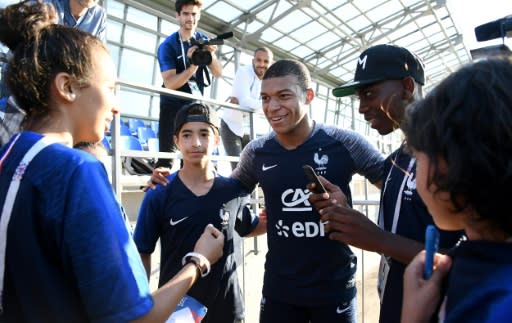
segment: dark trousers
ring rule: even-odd
[[[221,119],[220,133],[225,152],[229,156],[240,156],[241,151],[250,140],[250,138],[248,135],[244,135],[244,137],[240,137],[233,133],[227,124]],[[234,170],[238,163],[236,162],[231,162],[232,169]]]

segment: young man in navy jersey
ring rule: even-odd
[[[214,111],[200,102],[193,102],[180,109],[176,116],[174,140],[183,157],[183,166],[179,171],[168,176],[168,184],[147,192],[141,206],[134,234],[134,239],[149,277],[151,272],[151,257],[158,239],[161,239],[161,262],[159,287],[182,268],[182,259],[200,235],[205,224],[211,223],[225,235],[224,253],[221,259],[211,269],[211,273],[206,277],[198,281],[190,290],[188,294],[207,307],[208,311],[202,323],[220,323],[241,322],[244,318],[243,300],[238,282],[234,250],[233,235],[235,230],[242,236],[256,235],[264,232],[266,228],[265,221],[252,215],[247,205],[247,195],[238,181],[217,175],[210,160],[212,153],[219,143],[219,120]]]
[[[218,79],[222,74],[222,64],[215,54],[218,45],[205,45],[204,48],[210,52],[212,59],[209,65],[195,65],[191,59],[193,54],[199,47],[191,42],[192,37],[198,41],[208,40],[207,35],[196,30],[201,16],[202,0],[177,0],[174,7],[177,21],[179,25],[179,30],[170,35],[159,45],[157,55],[164,88],[191,94],[199,98],[203,96],[204,88],[210,85],[209,72]],[[189,99],[177,97],[161,93],[160,98],[159,127],[158,129],[159,151],[166,152],[174,152],[176,148],[171,136],[176,133],[173,128],[177,111],[184,105],[190,103]],[[173,160],[159,158],[156,165],[172,168]]]
[[[258,183],[263,189],[268,220],[267,227],[268,251],[266,258],[263,292],[260,313],[260,323],[280,322],[303,323],[356,322],[356,290],[355,286],[356,258],[348,246],[327,239],[318,213],[308,201],[309,192],[306,188],[309,179],[304,175],[302,165],[309,164],[319,173],[344,188],[351,203],[349,184],[353,175],[358,172],[376,185],[380,185],[383,157],[369,142],[356,132],[317,123],[309,118],[307,111],[314,98],[309,71],[305,65],[296,60],[280,60],[270,66],[263,78],[261,92],[263,111],[274,132],[252,141],[244,148],[239,164],[231,176],[239,180],[249,190],[253,190]]]
[[[381,186],[383,157],[369,142],[356,132],[335,127],[319,124],[309,118],[307,111],[314,98],[309,71],[303,63],[293,60],[280,60],[269,67],[262,80],[261,94],[263,111],[274,132],[252,141],[242,151],[240,162],[230,177],[238,179],[250,192],[259,184],[263,189],[268,220],[267,227],[268,251],[266,258],[263,292],[260,314],[260,323],[305,323],[356,322],[356,297],[355,276],[357,259],[348,246],[328,239],[318,213],[308,201],[310,193],[306,187],[308,180],[301,167],[306,164],[311,165],[315,171],[344,189],[351,204],[349,184],[353,175],[358,172],[377,186]],[[152,177],[154,182],[164,182],[161,169],[156,169]]]
[[[356,210],[337,206],[327,208],[326,200],[319,194],[311,195],[310,200],[320,211],[324,220],[330,221],[325,230],[330,231],[329,238],[343,242],[368,251],[379,252],[382,256],[379,272],[378,289],[381,301],[380,314],[380,323],[391,323],[400,322],[403,288],[403,276],[405,267],[424,246],[426,226],[433,223],[432,218],[416,190],[416,161],[402,146],[387,157],[384,166],[385,182],[381,193],[378,225]],[[333,94],[338,97],[356,94],[359,99],[359,111],[380,135],[390,134],[400,126],[404,118],[405,110],[408,105],[422,98],[422,87],[425,81],[423,64],[417,56],[406,49],[398,46],[385,44],[373,46],[362,52],[358,60],[354,80],[333,90]],[[462,231],[453,232],[441,231],[440,240],[440,248],[451,248],[462,236]],[[329,183],[323,182],[332,197],[339,200],[344,198],[335,196],[340,190]]]

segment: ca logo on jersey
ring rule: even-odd
[[[297,188],[299,189],[288,189],[283,192],[281,199],[283,206],[282,211],[287,212],[295,212],[312,211],[312,207],[308,200],[310,194],[309,190],[305,189]]]
[[[320,222],[317,223],[312,221],[303,222],[297,221],[290,224],[286,222],[286,225],[282,219],[277,222],[275,226],[277,230],[277,235],[283,237],[288,238],[290,235],[295,237],[302,238],[304,237],[309,238],[319,236],[325,236],[324,225]],[[286,189],[281,196],[281,200],[283,204],[282,211],[287,213],[290,212],[312,212],[312,207],[308,200],[310,193],[307,189],[298,188],[296,189]]]

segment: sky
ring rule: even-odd
[[[483,42],[477,42],[474,32],[474,28],[482,24],[496,20],[512,14],[512,0],[446,0],[448,7],[449,7],[456,25],[463,34],[464,40],[469,49],[473,49],[493,45],[502,44],[502,39]],[[512,38],[505,38],[505,44],[512,49]]]

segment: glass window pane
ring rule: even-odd
[[[107,1],[106,2],[105,7],[109,16],[113,16],[122,19],[124,18],[124,11],[125,5],[117,1],[113,0],[109,0]]]
[[[154,57],[150,55],[144,54],[130,50],[125,48],[122,52],[121,57],[121,61],[122,63],[120,69],[119,77],[124,80],[132,82],[147,84],[152,84],[152,75],[151,71],[153,71]]]
[[[150,14],[135,8],[131,7],[128,8],[127,16],[126,20],[147,28],[153,30],[157,30],[157,25],[158,21],[157,17],[150,15]]]
[[[148,116],[149,108],[149,97],[146,93],[142,93],[134,92],[130,90],[126,89],[121,89],[120,91],[121,113],[124,115],[128,114],[140,116]]]
[[[125,41],[125,45],[140,49],[148,52],[155,56],[156,52],[156,45],[157,37],[155,34],[137,29],[131,26],[127,26],[125,31],[125,35],[124,39]],[[145,44],[142,47],[141,44]]]
[[[108,41],[117,42],[121,42],[122,31],[122,27],[123,25],[119,22],[118,22],[111,20],[107,20],[107,39]]]
[[[108,48],[115,65],[118,67],[120,66],[119,60],[120,61],[119,57],[119,53],[120,49],[118,46],[110,44],[108,44]]]

